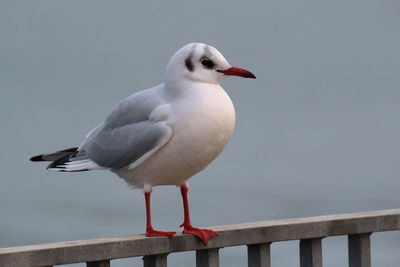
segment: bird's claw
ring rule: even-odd
[[[208,229],[203,229],[192,227],[185,227],[185,228],[183,231],[184,234],[191,234],[199,238],[204,245],[207,245],[209,239],[218,235],[216,232]]]
[[[148,237],[154,237],[165,236],[169,238],[172,238],[175,233],[176,235],[176,232],[169,232],[159,231],[151,229],[148,229],[146,232],[145,236]]]

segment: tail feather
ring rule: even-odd
[[[74,148],[70,148],[54,152],[37,155],[30,158],[30,160],[34,162],[43,161],[57,161],[64,157],[69,156],[76,152],[79,149],[76,147],[72,147]]]
[[[62,168],[64,168],[64,164],[70,161],[70,159],[74,157],[74,155],[78,152],[76,151],[75,151],[71,153],[63,156],[64,157],[59,158],[48,165],[47,169]]]
[[[35,162],[40,161],[51,161],[47,168],[48,169],[53,170],[70,172],[85,171],[97,169],[104,169],[94,162],[87,157],[85,150],[80,150],[76,147],[71,148],[49,153],[42,154],[30,158],[30,160]]]

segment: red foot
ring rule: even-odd
[[[207,245],[209,239],[218,235],[216,232],[208,229],[204,229],[192,227],[191,226],[189,227],[185,227],[183,231],[184,234],[191,234],[199,238],[204,245]]]
[[[167,232],[159,231],[151,229],[149,229],[148,231],[147,229],[145,236],[148,237],[152,237],[165,236],[169,238],[172,238],[175,233],[176,235],[176,232]]]

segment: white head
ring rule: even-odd
[[[192,43],[186,45],[177,51],[171,58],[166,68],[167,82],[184,81],[182,80],[191,81],[218,84],[227,76],[238,76],[246,78],[255,78],[255,76],[250,72],[246,70],[234,67],[232,67],[219,51],[212,46],[200,43]]]

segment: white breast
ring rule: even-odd
[[[223,149],[232,134],[235,122],[235,113],[233,105],[229,97],[223,89],[218,85],[206,85],[201,84],[187,91],[175,101],[170,103],[170,115],[166,122],[172,129],[173,135],[166,145],[165,145],[147,160],[132,171],[130,177],[135,180],[134,184],[140,184],[152,186],[159,185],[179,185],[183,183],[192,176],[206,167]]]

